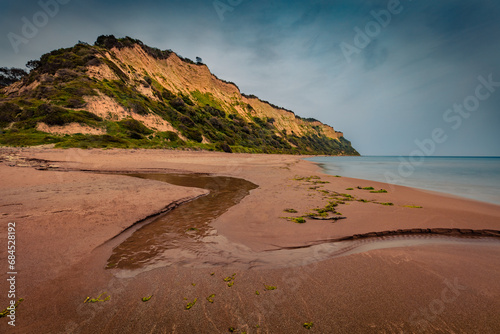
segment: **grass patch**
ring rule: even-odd
[[[142,301],[145,302],[149,301],[152,297],[152,294],[151,296],[144,297],[143,296]]]
[[[213,303],[214,303],[214,299],[213,299],[215,296],[215,294],[212,294],[206,298],[208,302]]]
[[[295,217],[297,218],[292,218],[291,221],[293,221],[295,223],[301,224],[306,223],[306,220],[302,217]]]
[[[64,140],[58,142],[56,145],[57,148],[68,148],[73,147],[85,149],[90,148],[130,148],[136,146],[129,140],[125,139],[118,136],[108,135],[96,135],[76,134],[72,136],[63,137]]]
[[[223,282],[228,282],[227,285],[228,287],[232,287],[234,285],[234,281],[236,276],[236,272],[235,274],[234,272],[232,276],[229,276],[223,279],[225,281]]]
[[[388,191],[384,189],[379,189],[381,190],[371,191],[369,192],[371,193],[388,193]]]
[[[390,202],[386,202],[384,203],[377,203],[385,206],[393,206],[394,204]]]
[[[197,302],[197,298],[195,298],[193,302],[186,303],[188,304],[185,307],[186,310],[188,310],[192,308],[196,303]]]
[[[294,209],[290,209],[292,208],[288,209],[285,209],[284,212],[291,213],[297,213],[298,211]]]
[[[353,190],[353,188],[346,188],[346,190]]]
[[[417,209],[423,208],[422,206],[408,205],[403,205],[403,207],[408,208],[419,208]]]
[[[35,129],[22,130],[13,129],[0,133],[0,145],[9,146],[15,146],[20,147],[29,146],[33,146],[45,144],[55,144],[65,140],[63,137],[51,135],[50,134],[34,130]]]
[[[313,322],[307,322],[303,324],[303,327],[307,329],[311,329],[313,326]]]
[[[219,102],[214,97],[211,93],[202,93],[197,90],[192,92],[191,93],[192,97],[197,100],[198,103],[203,106],[208,105],[213,108],[220,110],[223,110],[223,108]]]
[[[316,213],[310,212],[305,215],[305,217],[328,217],[328,213],[326,212],[320,212]],[[315,210],[319,210],[321,209],[317,209]]]
[[[277,286],[267,285],[264,284],[265,289],[269,291],[274,290],[278,289],[277,288]]]
[[[0,312],[0,318],[7,317],[10,313],[11,310],[10,310],[7,308]],[[16,310],[20,303],[24,301],[24,300],[25,299],[21,298],[14,304],[14,308],[12,309]]]
[[[97,298],[93,298],[87,297],[84,302],[85,303],[91,303],[104,302],[110,300],[110,296],[109,295],[103,299],[101,299],[103,295],[105,295],[108,293],[104,292],[106,293],[101,293]]]
[[[320,178],[321,177],[317,176],[301,177],[295,176],[296,177],[292,180],[300,181],[304,181],[309,182],[312,180],[319,180]]]

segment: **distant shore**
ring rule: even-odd
[[[18,293],[24,300],[16,311],[16,328],[10,327],[5,319],[0,319],[0,331],[5,332],[115,332],[126,333],[150,331],[224,333],[231,329],[251,333],[292,333],[306,331],[303,324],[313,322],[312,332],[464,331],[494,332],[500,330],[500,320],[495,316],[500,310],[500,269],[492,264],[500,262],[500,239],[495,236],[500,227],[500,206],[382,183],[323,174],[318,166],[300,156],[154,150],[93,150],[32,148],[0,148],[0,188],[1,226],[17,222]],[[206,194],[205,190],[119,175],[128,173],[200,173],[241,178],[258,185],[241,201],[211,223],[219,239],[230,245],[234,259],[218,265],[177,265],[136,272],[104,268],[115,244],[107,242],[135,223],[167,209],[173,203],[180,203]],[[435,242],[415,246],[378,249],[342,257],[328,257],[321,245],[326,241],[373,233],[402,230],[419,235],[432,231],[455,231],[454,237],[472,237],[475,231],[490,230],[473,244]],[[253,268],[248,254],[257,254],[270,265]],[[97,298],[102,292],[112,296],[107,302],[84,303],[86,297]],[[304,257],[302,262],[279,267],[280,260]],[[4,293],[0,296],[1,310],[9,303]],[[7,233],[1,232],[0,244],[7,245]],[[1,280],[0,291],[8,291],[7,280]],[[305,253],[310,245],[318,245],[309,256]],[[7,254],[1,253],[0,261],[7,263]],[[235,285],[228,286],[226,277],[231,277]],[[333,217],[346,217],[340,220],[320,220]],[[185,306],[196,299],[196,303],[188,310]],[[144,303],[141,298],[153,295]],[[304,216],[305,223],[295,220]]]
[[[339,174],[346,177],[358,178],[401,185],[426,190],[433,191],[490,203],[500,205],[500,157],[458,157],[454,156],[442,157],[430,156],[417,161],[410,157],[398,156],[362,156],[360,157],[313,157],[307,160],[317,162],[327,174]]]

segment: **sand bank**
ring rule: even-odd
[[[300,333],[308,330],[302,326],[304,322],[314,322],[311,332],[417,332],[422,329],[437,332],[494,332],[499,330],[500,293],[499,280],[500,247],[494,243],[462,244],[431,244],[402,248],[382,249],[282,268],[251,269],[227,264],[218,268],[173,266],[127,275],[117,269],[104,269],[113,247],[107,241],[129,226],[177,201],[187,200],[203,194],[203,190],[175,186],[160,182],[104,173],[205,173],[243,178],[259,186],[238,204],[211,223],[217,234],[232,244],[251,252],[265,252],[320,243],[325,240],[372,232],[415,229],[456,228],[465,230],[500,229],[500,206],[369,181],[323,175],[317,165],[294,156],[257,155],[149,150],[61,150],[32,148],[20,150],[2,149],[3,163],[0,167],[2,226],[13,220],[19,226],[18,239],[19,292],[25,300],[18,309],[15,330],[0,318],[0,329],[18,333],[53,332],[129,333],[133,332],[224,333],[231,327],[250,333]],[[347,218],[333,223],[308,219],[305,224],[297,224],[281,217],[301,215],[326,205],[333,198],[340,199],[347,193],[353,199],[337,205],[336,210]],[[92,304],[82,303],[87,296],[96,297],[105,291],[112,296],[109,301]],[[372,193],[357,186],[386,189],[389,193]],[[229,287],[223,279],[237,273],[233,286]],[[185,305],[197,298],[197,303],[189,310],[185,310]],[[6,233],[1,233],[0,242],[6,243]],[[205,299],[215,293],[214,304]],[[140,298],[151,295],[151,300],[143,303]],[[276,290],[266,290],[264,285],[277,286]],[[284,209],[295,209],[297,214],[285,213]],[[7,291],[7,285],[2,281],[0,291]],[[7,262],[3,251],[0,261]]]

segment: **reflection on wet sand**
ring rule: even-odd
[[[196,257],[203,252],[203,239],[216,233],[209,224],[213,220],[238,203],[253,189],[258,187],[254,184],[243,179],[229,177],[188,174],[134,174],[130,176],[167,182],[175,185],[208,189],[210,193],[193,201],[184,204],[137,230],[127,239],[113,250],[113,254],[108,261],[108,267],[113,267],[131,269],[153,265],[158,262],[169,264],[168,258],[177,258],[181,253],[188,257]]]
[[[208,195],[182,205],[137,230],[123,242],[115,248],[108,262],[108,268],[121,268],[120,276],[133,276],[141,272],[164,266],[177,265],[192,267],[237,266],[244,268],[279,268],[305,265],[330,258],[365,252],[377,249],[414,246],[429,244],[484,244],[500,247],[500,231],[486,232],[469,230],[465,236],[459,229],[437,229],[431,232],[407,230],[391,231],[384,233],[372,233],[333,240],[323,240],[313,244],[296,247],[277,247],[268,251],[256,252],[242,244],[232,242],[220,235],[210,226],[210,222],[217,218],[231,207],[237,204],[257,186],[246,180],[228,177],[187,174],[137,174],[132,176],[162,181],[181,186],[204,188],[210,191]]]

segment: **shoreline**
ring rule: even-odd
[[[31,332],[41,329],[52,332],[143,332],[154,327],[169,332],[225,332],[230,327],[257,333],[302,332],[301,323],[313,321],[317,330],[324,333],[335,327],[340,331],[396,331],[414,332],[425,326],[435,328],[490,332],[500,329],[500,321],[484,316],[500,310],[500,287],[494,284],[500,279],[500,270],[490,264],[500,260],[500,247],[485,242],[466,246],[430,244],[401,248],[381,249],[289,267],[270,269],[244,269],[235,263],[221,265],[212,269],[180,265],[161,267],[133,275],[115,269],[105,270],[105,263],[112,249],[105,240],[118,242],[126,229],[139,230],[129,225],[187,196],[204,196],[201,191],[160,182],[107,174],[111,171],[199,173],[243,178],[260,186],[210,224],[217,234],[229,242],[239,246],[229,251],[237,252],[247,249],[257,253],[320,243],[311,255],[321,257],[321,241],[362,235],[380,237],[391,235],[383,231],[435,231],[439,233],[472,233],[476,230],[500,230],[500,206],[426,193],[414,188],[398,187],[393,191],[382,183],[323,174],[315,163],[292,156],[230,154],[206,152],[99,150],[60,150],[32,148],[2,150],[12,157],[16,152],[27,157],[22,163],[57,165],[44,170],[26,167],[6,167],[12,160],[4,158],[0,166],[2,180],[0,205],[7,215],[1,221],[16,220],[21,227],[18,232],[20,277],[19,290],[25,300],[18,309],[18,332]],[[354,198],[336,207],[347,219],[333,223],[308,219],[304,225],[283,219],[285,209],[292,208],[300,215],[326,204],[334,198],[343,199],[336,193],[347,193]],[[412,315],[435,299],[443,288],[443,276],[452,282],[455,276],[467,290],[461,291],[461,298],[431,319],[421,314],[415,322]],[[95,297],[104,292],[111,294],[111,300],[93,305],[82,304],[86,296]],[[235,287],[228,287],[223,278],[237,271]],[[356,186],[388,189],[388,193],[372,194]],[[199,300],[192,310],[185,310],[184,298]],[[263,285],[277,285],[277,291],[262,291],[259,297],[254,290],[263,290]],[[215,304],[208,303],[204,297],[216,293]],[[12,330],[4,319],[0,319],[0,329]],[[152,300],[145,303],[140,298],[153,294]],[[45,307],[47,299],[54,306],[50,310]],[[300,300],[301,309],[295,307],[295,300]],[[6,290],[6,284],[1,282],[0,291]],[[0,234],[0,241],[5,242],[5,234]],[[409,209],[404,205],[423,206]],[[320,178],[307,180],[313,174]],[[391,201],[393,206],[379,204]]]
[[[386,168],[389,175],[382,176],[380,170],[376,173],[369,172],[368,166],[364,168],[369,178],[361,176],[343,176],[362,179],[369,181],[381,182],[390,185],[403,186],[438,194],[481,202],[497,205],[500,205],[500,193],[495,193],[490,189],[484,189],[484,185],[475,184],[472,189],[465,183],[456,183],[451,186],[444,184],[437,186],[427,180],[416,177],[415,179],[413,171],[408,177],[398,174],[396,163],[388,161]],[[467,159],[484,159],[487,161],[494,159],[500,162],[500,157],[433,157],[427,157],[428,162],[432,162],[434,158],[438,161],[443,158],[450,159],[465,159],[464,162],[468,162]],[[332,165],[336,166],[334,162],[325,162],[308,160],[318,165],[326,174],[333,175],[328,173],[328,166]],[[395,156],[361,156],[361,158],[398,158]],[[344,168],[348,167],[341,163],[339,168]],[[494,187],[498,188],[500,185],[497,181]],[[313,158],[324,158],[328,156],[312,157]],[[480,183],[485,180],[475,180]],[[457,187],[464,191],[457,191]],[[413,166],[414,170],[419,166]],[[363,162],[368,163],[370,160]],[[433,178],[436,179],[436,174]],[[484,193],[486,190],[486,196]]]

